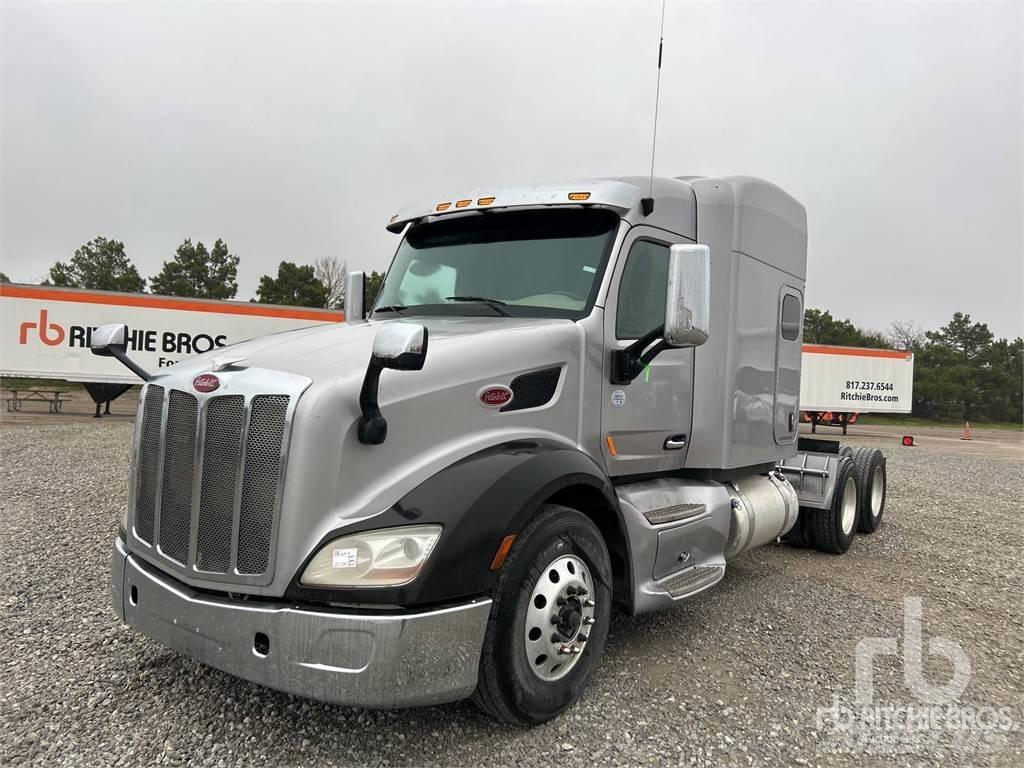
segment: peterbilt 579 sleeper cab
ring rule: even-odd
[[[614,605],[634,614],[671,606],[720,582],[731,557],[779,539],[842,554],[856,532],[878,528],[885,497],[885,460],[878,451],[820,443],[798,451],[797,426],[806,248],[805,209],[782,190],[757,178],[657,178],[647,199],[647,178],[594,179],[494,190],[403,209],[387,225],[403,236],[373,309],[364,314],[362,274],[349,279],[347,321],[264,337],[195,357],[151,376],[127,358],[124,325],[102,326],[91,335],[94,353],[115,356],[146,379],[136,420],[128,506],[113,550],[113,607],[122,620],[172,649],[256,683],[329,702],[380,707],[432,704],[471,696],[485,711],[513,723],[537,723],[553,717],[579,698],[598,667]]]

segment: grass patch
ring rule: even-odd
[[[15,389],[20,390],[28,390],[32,389],[56,391],[79,391],[82,387],[81,383],[55,379],[16,377],[0,376],[0,389],[7,390]]]
[[[924,418],[906,415],[862,414],[858,418],[856,425],[900,426],[911,427],[931,427],[962,428],[964,423]],[[1024,425],[1018,423],[971,421],[972,428],[985,429],[996,429],[1016,431],[1024,431]]]

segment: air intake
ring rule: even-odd
[[[553,367],[517,376],[510,385],[513,395],[512,400],[500,409],[502,412],[528,409],[542,406],[551,401],[557,388],[561,372],[561,367]]]

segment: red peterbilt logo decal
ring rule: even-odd
[[[505,405],[511,401],[513,397],[513,393],[508,387],[502,386],[493,386],[487,388],[480,392],[479,397],[480,402],[485,406],[495,408]]]
[[[217,376],[210,374],[202,374],[194,378],[193,383],[193,387],[198,391],[204,393],[211,392],[219,388],[220,382]]]

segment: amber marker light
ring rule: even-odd
[[[478,199],[477,204],[479,206],[485,206],[489,205],[495,201],[495,197],[491,196],[492,197],[485,197]]]
[[[496,571],[501,568],[516,538],[516,534],[511,534],[504,537],[500,544],[490,566],[490,571]]]
[[[446,202],[442,203],[438,203],[436,207],[436,211],[440,212],[445,211],[451,206],[451,202]]]
[[[568,199],[571,201],[585,201],[589,199],[591,193],[587,192],[574,192],[568,194]]]
[[[472,199],[463,199],[465,200],[460,200],[455,203],[455,208],[463,208],[467,207],[472,203]]]
[[[606,444],[609,452],[613,457],[618,455],[617,451],[613,437],[610,434],[606,436]]]

